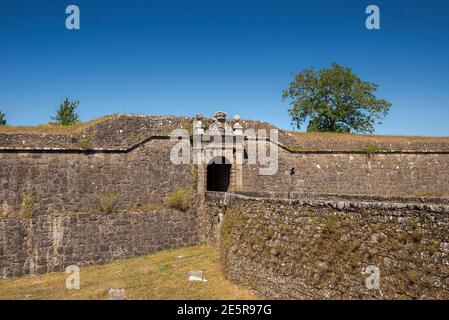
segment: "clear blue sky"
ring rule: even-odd
[[[232,1],[192,1],[42,0],[1,0],[0,5],[0,110],[6,113],[11,125],[28,125],[48,122],[60,101],[66,96],[80,100],[81,120],[88,120],[105,114],[120,113],[193,115],[199,111],[207,115],[218,109],[247,118],[266,120],[282,128],[291,129],[287,102],[281,102],[281,91],[292,81],[291,73],[313,66],[324,67],[334,61],[352,68],[362,79],[380,84],[377,96],[391,101],[393,105],[390,114],[375,133],[382,134],[429,135],[449,136],[449,0],[405,1],[399,0],[377,1],[336,0],[294,1]],[[365,7],[370,4],[379,5],[381,12],[381,30],[368,31],[365,27]],[[81,30],[70,31],[65,28],[65,7],[70,4],[78,5],[81,12]]]

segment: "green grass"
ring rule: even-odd
[[[113,288],[125,288],[126,299],[184,299],[193,300],[216,299],[260,299],[248,289],[243,288],[227,280],[222,273],[219,264],[218,249],[214,247],[204,247],[200,246],[159,252],[151,255],[119,261],[103,265],[84,267],[80,268],[80,290],[69,290],[65,288],[65,280],[68,274],[62,272],[36,276],[28,276],[16,279],[0,280],[0,299],[12,299],[16,300],[27,299],[49,299],[53,300],[68,299],[93,299],[97,300],[108,299],[108,289]],[[202,270],[207,282],[188,282],[188,273],[192,270]]]

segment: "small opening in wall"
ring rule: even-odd
[[[210,161],[207,167],[207,191],[216,191],[227,192],[230,185],[231,165],[230,161],[225,157],[216,157]]]

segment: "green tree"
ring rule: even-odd
[[[351,131],[363,133],[373,133],[376,121],[380,124],[382,119],[387,115],[392,104],[384,99],[377,99],[373,93],[379,88],[377,84],[363,81],[348,68],[333,63],[331,67],[322,69],[317,71],[313,68],[304,70],[295,76],[288,89],[283,91],[283,100],[289,100],[291,107],[288,111],[292,119],[292,123],[299,129],[304,122],[308,120],[307,131],[351,133]]]
[[[7,125],[6,116],[5,114],[0,111],[0,126],[5,126]]]
[[[79,116],[76,112],[76,108],[77,109],[79,105],[79,101],[77,100],[71,101],[67,98],[63,99],[65,100],[58,106],[57,113],[56,117],[52,117],[53,121],[54,120],[59,124],[64,126],[73,124],[77,122],[79,122]]]

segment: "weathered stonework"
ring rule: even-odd
[[[224,210],[224,221],[221,227],[220,250],[225,273],[234,281],[248,286],[269,297],[287,299],[449,299],[449,206],[436,205],[338,201],[311,201],[260,199],[234,195],[229,205]],[[380,268],[380,289],[370,290],[364,285],[368,275],[361,274],[371,264]],[[209,205],[214,208],[223,204],[222,194],[208,196]]]
[[[374,196],[416,196],[449,197],[449,154],[443,153],[388,153],[372,154],[352,152],[344,153],[337,152],[331,153],[312,152],[308,153],[292,153],[280,147],[279,152],[279,165],[278,174],[271,176],[258,175],[259,165],[243,165],[243,192],[275,192],[354,194]],[[290,177],[288,173],[292,166],[295,170],[295,174]]]
[[[58,271],[62,271],[69,265],[85,265],[106,263],[112,261],[151,253],[156,251],[194,245],[199,243],[196,209],[185,212],[166,210],[160,210],[153,212],[133,212],[104,214],[92,213],[68,215],[40,215],[31,219],[8,219],[0,220],[0,279]]]
[[[8,133],[8,128],[0,129],[0,278],[63,270],[69,264],[82,265],[107,262],[166,249],[207,242],[221,244],[223,268],[231,279],[249,286],[269,297],[294,299],[325,298],[337,299],[424,298],[448,298],[449,138],[387,137],[322,134],[300,134],[279,130],[279,141],[270,141],[270,148],[279,146],[279,166],[276,174],[269,176],[260,174],[260,165],[233,163],[229,171],[229,194],[207,192],[208,163],[175,165],[170,160],[170,151],[176,142],[169,139],[173,129],[185,129],[191,134],[223,133],[236,141],[246,129],[274,129],[269,123],[241,119],[226,120],[226,113],[215,113],[215,119],[166,116],[115,115],[68,134]],[[133,213],[133,208],[147,205],[160,208],[165,197],[179,188],[187,189],[196,195],[188,212],[160,209],[146,213]],[[371,264],[379,266],[382,274],[381,291],[366,290],[362,269]],[[243,157],[248,149],[248,140],[236,144],[228,143],[217,155],[232,160]],[[111,214],[101,214],[103,197],[114,201]],[[193,155],[193,139],[191,135],[191,150]]]
[[[0,201],[8,210],[12,216],[22,209],[24,195],[32,195],[36,200],[36,213],[79,212],[91,211],[100,209],[99,198],[115,192],[118,200],[116,208],[121,209],[128,209],[139,205],[152,204],[160,204],[163,197],[180,187],[192,188],[192,169],[190,165],[174,165],[169,160],[171,147],[174,143],[167,140],[153,140],[127,154],[117,153],[32,153],[26,152],[16,153],[0,152]]]

